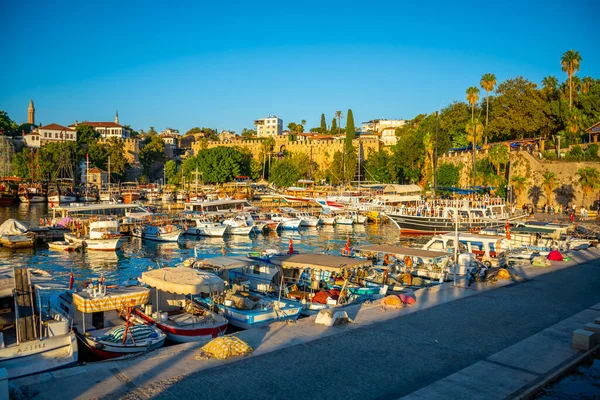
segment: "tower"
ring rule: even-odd
[[[30,100],[30,101],[28,109],[28,124],[35,124],[35,110],[33,100]]]
[[[119,121],[118,110],[116,110],[115,123],[119,124]]]

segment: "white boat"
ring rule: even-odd
[[[183,231],[178,227],[174,225],[169,224],[164,226],[149,225],[137,226],[132,229],[132,235],[144,239],[162,242],[175,242],[179,241],[182,235]]]
[[[10,379],[56,369],[76,363],[78,356],[77,338],[70,328],[69,319],[44,308],[42,300],[44,289],[43,284],[34,284],[31,273],[26,269],[7,269],[0,272],[0,368],[5,368]],[[35,298],[34,306],[30,303],[30,298]],[[15,275],[21,284],[16,284]],[[15,291],[19,285],[19,292]]]
[[[35,241],[35,237],[32,232],[30,232],[29,228],[22,223],[15,219],[9,219],[0,225],[0,244],[4,247],[16,249],[25,248],[30,248],[34,247]]]
[[[298,230],[302,224],[302,220],[297,218],[290,217],[279,213],[271,213],[270,218],[274,221],[280,222],[280,227],[285,230]]]
[[[81,248],[81,245],[79,244],[74,243],[65,241],[57,241],[55,242],[50,242],[49,241],[48,246],[50,250],[63,251],[75,251]]]
[[[120,232],[119,222],[116,220],[101,220],[97,221],[91,221],[89,224],[89,235],[79,235],[71,233],[65,233],[64,237],[67,242],[80,245],[87,250],[102,251],[114,251],[119,250],[126,241],[126,239]]]
[[[73,320],[73,325],[77,330],[77,337],[94,355],[102,359],[107,359],[145,352],[161,347],[166,339],[166,335],[156,327],[143,324],[137,320],[132,308],[149,303],[150,290],[141,286],[117,287],[108,288],[102,284],[95,286],[91,284],[80,292],[68,292],[60,295],[59,309]]]
[[[459,253],[467,252],[472,254],[478,259],[483,262],[493,266],[503,267],[507,265],[506,255],[512,249],[510,241],[503,236],[491,235],[482,235],[458,232],[458,242]],[[436,235],[421,248],[425,250],[440,251],[453,251],[455,244],[455,233],[449,233],[441,235]]]
[[[44,193],[42,186],[39,184],[24,184],[19,187],[18,196],[19,194],[19,200],[23,203],[43,203],[47,201],[47,199]]]
[[[355,219],[356,220],[354,216],[350,214],[346,214],[342,215],[339,215],[335,217],[335,221],[336,225],[352,225],[355,223]]]
[[[301,220],[301,226],[313,227],[317,227],[322,222],[320,218],[309,213],[301,211],[291,208],[282,208],[281,210],[288,214],[290,216]]]
[[[175,196],[172,192],[168,191],[164,191],[161,197],[161,201],[164,202],[172,202],[175,200]]]
[[[193,219],[195,226],[188,226],[185,230],[185,234],[190,235],[202,236],[215,237],[223,237],[229,227],[220,223],[212,222],[206,220],[200,219]]]
[[[322,222],[323,225],[327,225],[331,226],[335,225],[336,221],[336,217],[334,215],[328,214],[323,214],[323,212],[320,216],[320,218]]]
[[[249,236],[254,229],[253,225],[248,225],[245,219],[233,218],[227,218],[222,223],[228,227],[228,232],[232,235],[242,235]]]
[[[224,281],[212,273],[184,267],[157,269],[143,272],[141,280],[146,286],[150,287],[152,292],[148,303],[142,308],[136,308],[135,312],[146,324],[154,325],[166,334],[169,340],[176,343],[193,342],[207,342],[216,337],[224,335],[228,324],[227,319],[203,306],[194,299],[195,296],[210,295],[224,290]]]

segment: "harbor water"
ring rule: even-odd
[[[200,258],[220,256],[223,250],[229,255],[245,255],[250,252],[258,252],[268,249],[278,249],[283,252],[287,251],[291,239],[295,251],[302,253],[315,253],[340,254],[349,237],[353,248],[366,244],[404,244],[419,238],[402,239],[397,228],[391,224],[369,224],[349,226],[321,226],[317,228],[302,228],[298,231],[280,231],[276,233],[260,234],[249,236],[227,236],[223,238],[210,238],[187,236],[178,243],[159,243],[131,237],[119,252],[92,251],[84,252],[65,252],[49,250],[46,244],[39,244],[33,249],[12,250],[4,248],[0,248],[0,268],[22,265],[47,271],[57,282],[68,283],[70,271],[74,272],[76,284],[103,275],[108,284],[117,284],[139,277],[141,273],[151,268],[177,265],[196,254]],[[32,227],[38,226],[40,218],[50,217],[47,204],[18,204],[20,205],[0,207],[0,223],[10,218],[14,218]]]

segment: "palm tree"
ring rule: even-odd
[[[335,112],[335,116],[338,120],[338,135],[340,134],[341,120],[342,117],[343,119],[343,115],[342,111],[339,110]]]
[[[489,94],[494,88],[496,84],[496,78],[494,74],[490,73],[487,73],[482,76],[480,83],[481,87],[486,91],[486,119],[485,128],[487,129],[488,124],[489,108]],[[487,144],[487,134],[484,137],[484,144]]]
[[[578,51],[573,50],[569,50],[562,55],[561,62],[562,70],[568,74],[569,84],[569,107],[572,108],[572,77],[580,68],[580,63],[582,59]]]
[[[553,97],[556,92],[559,83],[557,78],[553,76],[550,76],[543,78],[542,83],[544,92],[546,92],[547,99],[548,98]]]
[[[582,79],[581,92],[585,94],[588,93],[592,85],[594,80],[591,77],[587,76],[589,77],[585,77]]]
[[[518,198],[522,192],[525,187],[527,182],[527,178],[523,176],[519,175],[516,175],[512,177],[511,181],[513,184],[516,196]]]
[[[476,129],[477,127],[474,122],[474,108],[479,98],[480,91],[477,87],[471,86],[466,91],[466,97],[467,101],[471,104],[472,110],[472,115],[471,126]],[[473,186],[475,186],[476,174],[476,131],[473,136],[472,145],[473,169]]]
[[[543,177],[542,186],[546,194],[546,198],[549,203],[551,206],[553,202],[551,200],[552,193],[555,188],[556,188],[557,184],[556,174],[552,172],[546,170],[542,176]]]
[[[596,169],[592,167],[584,167],[586,168],[581,168],[575,173],[579,177],[578,181],[582,188],[583,194],[582,205],[584,205],[586,196],[592,193],[594,189],[598,188],[600,185],[600,172]]]
[[[273,137],[268,137],[262,141],[261,146],[262,151],[263,155],[263,171],[262,178],[265,179],[265,173],[267,162],[266,163],[266,158],[267,154],[271,153],[273,150],[275,143]]]
[[[495,167],[497,171],[497,175],[500,175],[500,170],[502,165],[506,165],[508,163],[510,155],[510,150],[508,146],[501,144],[499,145],[494,145],[490,150],[490,160]]]

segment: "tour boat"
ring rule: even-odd
[[[458,232],[459,249],[462,254],[464,252],[471,253],[479,260],[492,266],[503,267],[507,265],[506,255],[511,249],[511,242],[503,236],[493,235],[482,235]],[[425,250],[442,251],[447,251],[454,248],[454,244],[456,237],[456,233],[449,233],[441,235],[436,235],[421,248]]]
[[[170,224],[165,226],[148,225],[136,226],[132,229],[132,235],[144,239],[161,242],[175,242],[179,241],[182,235],[183,231],[178,227]]]
[[[231,325],[244,329],[268,325],[276,321],[295,320],[299,317],[302,307],[296,302],[286,299],[282,296],[268,295],[277,292],[281,276],[279,268],[271,264],[258,260],[246,257],[228,257],[224,256],[195,261],[191,264],[192,268],[197,268],[215,273],[224,280],[231,283],[231,287],[221,296],[209,297],[200,300],[210,306],[217,306],[220,314],[226,317]]]
[[[120,226],[118,220],[100,220],[98,221],[91,221],[89,224],[89,232],[87,235],[68,233],[64,235],[66,241],[75,244],[80,245],[87,250],[104,251],[114,251],[119,250],[126,241],[126,239],[120,232]]]
[[[150,297],[150,289],[139,286],[118,286],[109,288],[100,282],[97,286],[92,284],[80,291],[62,293],[59,299],[59,307],[65,315],[70,316],[73,321],[73,326],[81,343],[89,349],[91,353],[101,359],[108,359],[146,352],[160,347],[165,343],[166,335],[156,327],[144,324],[136,318],[133,308],[147,304]]]
[[[25,248],[30,248],[34,247],[35,241],[35,237],[32,232],[30,232],[29,228],[22,223],[14,219],[9,219],[0,225],[0,244],[4,247],[16,249]]]
[[[177,343],[192,342],[207,342],[216,337],[224,335],[228,325],[227,319],[205,307],[194,299],[194,297],[204,295],[208,296],[222,291],[225,283],[217,276],[208,272],[184,267],[175,267],[150,270],[142,273],[141,281],[152,290],[149,301],[143,308],[136,308],[135,312],[146,324],[155,326],[166,334],[168,340]]]
[[[37,283],[29,270],[25,268],[11,268],[0,271],[0,367],[6,370],[9,379],[49,371],[77,363],[78,353],[77,339],[70,327],[69,319],[50,310],[43,308],[42,298],[47,290],[57,288],[47,288],[41,283]]]
[[[62,203],[71,203],[77,201],[77,196],[74,190],[73,185],[73,178],[61,178],[56,181],[55,186],[48,188],[48,202],[51,206],[56,205],[57,206]]]
[[[290,217],[279,213],[271,213],[270,216],[271,220],[280,222],[280,227],[285,230],[298,230],[302,224],[302,220],[297,218]]]
[[[185,234],[190,235],[202,236],[215,237],[223,237],[229,227],[220,223],[212,222],[201,218],[197,218],[192,220],[195,224],[195,226],[188,226],[185,230]]]
[[[137,182],[123,182],[121,185],[121,194],[123,198],[123,202],[126,204],[131,204],[140,201],[140,193],[139,186]]]

